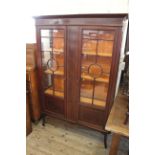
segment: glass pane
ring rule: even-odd
[[[112,56],[113,46],[113,41],[105,41],[99,40],[98,43],[98,54],[101,56]]]
[[[108,86],[108,84],[100,82],[95,82],[95,87],[94,98],[96,99],[105,101],[107,96]]]
[[[64,73],[64,54],[62,53],[60,54],[54,54],[53,56],[57,63],[57,71],[56,69],[55,74],[62,75],[63,77]]]
[[[42,66],[44,74],[43,77],[43,85],[45,90],[45,94],[46,94],[62,98],[64,98],[64,37],[64,30],[51,29],[49,30],[41,30],[41,39],[42,45],[41,43],[42,55]]]
[[[64,37],[64,31],[62,30],[55,30],[57,29],[53,30],[53,37]]]
[[[43,85],[44,89],[48,89],[48,88],[53,86],[52,79],[51,75],[49,74],[43,74]]]
[[[107,95],[108,91],[108,84],[99,82],[95,82],[94,95],[93,104],[99,106],[105,106],[106,102]]]
[[[96,78],[95,81],[102,82],[109,83],[109,74],[104,74],[104,72],[101,76]]]
[[[64,39],[62,38],[53,38],[53,50],[56,52],[63,52],[64,50]]]
[[[94,30],[84,30],[83,33],[83,38],[94,39],[96,39],[98,34],[98,31]]]
[[[93,83],[94,82],[90,81],[83,79],[82,81],[81,79],[81,84],[80,97],[80,101],[83,102],[87,103],[92,104],[93,89]]]
[[[92,40],[84,39],[83,42],[82,53],[87,54],[89,54],[96,55],[96,51],[97,41],[96,40]]]
[[[44,71],[47,73],[54,74],[52,73],[60,75],[64,75],[64,55],[62,54],[53,54],[53,55],[52,57],[50,52],[43,52],[42,57],[42,64],[44,67]]]
[[[54,87],[55,91],[59,91],[63,92],[64,90],[64,81],[63,77],[56,75],[54,75],[54,85],[55,89]]]
[[[97,63],[100,64],[103,69],[103,73],[111,74],[110,73],[111,64],[112,58],[110,57],[103,57],[99,56],[97,59]]]
[[[112,32],[103,31],[99,31],[98,38],[99,39],[110,40],[114,40],[114,33]]]
[[[50,37],[52,32],[51,30],[41,30],[41,37]]]
[[[56,60],[57,60],[58,66],[64,66],[64,54],[63,53],[61,54],[56,54],[54,53],[53,55]]]
[[[95,63],[95,57],[90,55],[85,55],[87,54],[83,55],[82,54],[81,59],[82,63],[81,61],[82,64],[81,69],[82,73],[82,77],[85,76],[89,75],[88,74],[88,70],[90,65]]]
[[[113,45],[114,36],[114,32],[109,31],[97,30],[83,30],[82,50],[81,55],[81,81],[80,98],[80,102],[84,103],[88,103],[93,105],[100,106],[104,107],[106,105],[106,101],[108,90],[110,72],[112,59]]]
[[[89,55],[85,54],[82,54],[81,59],[83,68],[85,66],[89,67],[90,65],[95,63],[96,60],[94,56]]]
[[[47,69],[47,64],[48,60],[52,57],[51,56],[50,52],[42,52],[42,66],[46,67],[43,69]]]
[[[49,38],[41,38],[41,50],[44,51],[51,51],[51,47],[50,40]]]

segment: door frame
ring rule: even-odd
[[[48,29],[46,30],[53,29],[63,29],[64,31],[64,119],[66,115],[66,114],[67,93],[67,88],[66,90],[67,82],[66,78],[67,76],[67,40],[66,42],[67,36],[67,28],[66,26],[58,25],[59,26],[55,25],[50,25],[52,26],[36,26],[36,32],[37,48],[36,56],[37,58],[37,68],[38,72],[39,86],[39,93],[41,104],[43,114],[44,113],[49,113],[49,115],[53,115],[57,117],[62,117],[57,113],[51,112],[46,109],[45,104],[45,96],[43,86],[43,76],[44,72],[43,74],[42,63],[42,56],[41,52],[42,54],[41,47],[41,36],[40,31],[43,29]]]

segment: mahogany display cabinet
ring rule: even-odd
[[[69,15],[43,16],[35,17],[37,44],[37,61],[39,84],[40,98],[42,106],[42,113],[45,115],[51,116],[66,120],[71,122],[80,124],[97,130],[106,133],[105,126],[115,95],[115,91],[120,54],[123,22],[127,15],[125,14],[102,14],[97,15]]]

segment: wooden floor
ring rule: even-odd
[[[26,154],[29,155],[108,155],[109,148],[111,141],[111,135],[108,136],[108,149],[104,149],[104,136],[99,132],[80,126],[71,124],[64,121],[59,120],[51,118],[47,118],[46,120],[47,122],[44,128],[41,124],[41,122],[36,125],[33,124],[33,130],[31,134],[27,136],[27,141]],[[128,142],[125,138],[122,142],[123,142],[120,146],[119,150],[118,155],[127,155],[128,146]]]

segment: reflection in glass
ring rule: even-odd
[[[62,98],[64,98],[64,30],[54,29],[47,30],[47,29],[45,30],[41,30],[41,40],[42,58],[42,66],[44,74],[43,75],[43,86],[45,90],[45,94],[46,94]]]
[[[55,91],[65,92],[64,91],[64,80],[61,76],[55,75],[53,76],[55,76],[54,81]]]
[[[108,84],[100,82],[95,82],[95,86],[94,90],[95,88],[94,95],[95,100],[96,99],[105,101],[107,96],[108,86]]]
[[[48,60],[52,57],[51,56],[50,52],[42,52],[42,65],[46,67],[47,69],[47,64]]]
[[[64,30],[58,30],[54,29],[53,32],[53,37],[64,37]]]
[[[41,30],[41,37],[50,37],[51,35],[51,30]]]
[[[91,54],[95,55],[96,53],[97,41],[95,40],[90,40],[84,39],[83,42],[83,46],[82,53],[86,54],[89,53],[87,54]]]
[[[114,32],[109,31],[105,31],[101,30],[100,31],[94,30],[84,30],[83,33],[83,38],[90,39],[97,39],[110,40],[114,40]]]
[[[62,38],[53,38],[53,47],[54,51],[63,52],[64,46],[64,39]]]
[[[84,80],[82,80],[81,83],[81,95],[82,97],[91,98],[93,94],[93,85],[92,81]]]
[[[104,107],[106,104],[107,94],[108,92],[109,80],[111,65],[113,48],[114,32],[109,31],[95,30],[83,30],[82,53],[81,51],[81,81],[80,98],[80,102],[92,105]]]
[[[103,69],[103,73],[111,74],[110,73],[111,64],[112,58],[110,57],[97,57],[97,63],[100,64],[100,65]]]
[[[98,52],[97,50],[98,54],[108,56],[112,56],[113,46],[113,41],[100,41],[102,40],[98,41]]]
[[[93,85],[92,81],[84,80],[84,78],[81,82],[81,87],[80,94],[81,98],[80,96],[80,101],[83,102],[91,104],[92,102],[93,89]]]
[[[50,87],[53,87],[52,78],[50,74],[43,74],[43,83],[44,89],[46,89]]]
[[[50,41],[49,38],[41,38],[41,50],[44,51],[51,51]]]
[[[98,35],[98,39],[110,40],[114,40],[114,33],[112,32],[103,31],[99,31]]]
[[[94,39],[96,39],[98,34],[98,31],[94,30],[84,30],[83,33],[83,38]]]

